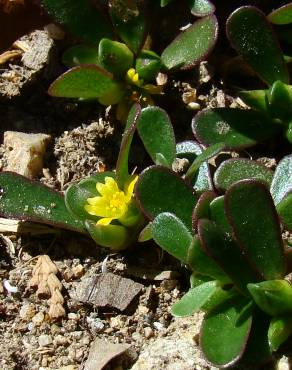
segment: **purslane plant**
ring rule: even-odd
[[[238,94],[246,104],[250,106],[251,110],[223,108],[207,109],[201,112],[194,118],[192,126],[196,138],[205,145],[211,145],[217,142],[224,142],[228,148],[245,148],[278,134],[284,133],[288,140],[292,142],[291,126],[292,113],[290,108],[292,101],[291,87],[289,83],[289,73],[275,33],[268,20],[288,17],[291,3],[281,9],[270,14],[268,18],[257,8],[250,6],[241,7],[232,13],[227,22],[226,31],[231,44],[256,73],[270,88],[263,90],[243,91]]]
[[[190,3],[190,8],[195,15],[202,17],[178,35],[162,52],[161,57],[149,50],[142,50],[147,33],[146,1],[134,1],[130,4],[124,0],[116,1],[112,0],[96,7],[87,0],[83,0],[83,5],[74,4],[70,1],[41,0],[43,5],[47,11],[54,19],[77,37],[84,40],[86,44],[73,47],[65,53],[63,60],[71,69],[62,75],[50,86],[49,93],[54,96],[84,99],[95,99],[104,105],[118,104],[117,115],[118,119],[125,121],[128,112],[132,105],[137,102],[144,106],[153,104],[150,95],[161,93],[161,87],[152,85],[159,70],[167,73],[176,70],[185,70],[194,67],[210,53],[216,42],[218,34],[218,23],[214,14],[215,8],[207,1]],[[110,17],[110,23],[106,16],[107,12]],[[113,39],[117,35],[118,41]]]
[[[162,86],[154,85],[156,76],[161,68],[161,62],[160,57],[153,52],[146,50],[142,50],[136,59],[133,53],[125,44],[107,39],[102,39],[99,44],[99,49],[83,45],[75,46],[65,52],[63,60],[66,65],[71,68],[52,83],[48,91],[50,95],[57,97],[64,97],[84,99],[97,99],[100,104],[107,105],[117,104],[117,119],[125,122],[130,109],[133,104],[140,103],[142,106],[155,105],[150,95],[162,93]]]
[[[149,223],[140,234],[140,242],[153,238],[156,243],[183,263],[193,272],[191,278],[191,288],[182,299],[173,306],[172,313],[176,316],[187,316],[200,309],[206,312],[200,335],[201,347],[208,361],[215,366],[228,367],[236,364],[251,365],[263,363],[271,360],[273,352],[292,335],[291,315],[292,311],[291,299],[292,287],[285,277],[290,271],[287,267],[290,251],[289,243],[282,240],[281,228],[292,230],[292,199],[291,195],[292,161],[291,156],[286,157],[278,164],[275,173],[261,164],[251,160],[238,158],[225,161],[217,168],[211,185],[212,191],[195,191],[194,182],[199,172],[196,165],[215,155],[222,147],[214,145],[201,153],[197,158],[193,158],[195,143],[188,141],[177,145],[178,151],[184,158],[188,158],[191,164],[184,179],[169,169],[159,166],[152,166],[143,171],[139,177],[135,190],[139,206]]]
[[[139,105],[134,105],[129,115],[123,137],[115,171],[98,173],[69,186],[64,197],[59,193],[41,184],[11,172],[0,172],[0,185],[1,189],[0,212],[2,217],[18,219],[47,224],[54,226],[79,232],[91,236],[98,245],[117,251],[127,248],[137,241],[138,235],[145,224],[145,220],[138,208],[133,193],[135,184],[139,175],[129,173],[128,162],[132,139],[137,130],[146,150],[155,163],[160,163],[170,168],[175,158],[175,140],[172,125],[165,111],[157,107],[149,107],[142,110]],[[165,137],[162,144],[160,137]],[[153,132],[158,135],[153,138]]]

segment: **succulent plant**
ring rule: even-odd
[[[277,37],[268,20],[275,22],[288,22],[291,4],[287,5],[273,12],[267,17],[258,8],[251,6],[245,6],[237,9],[230,16],[226,24],[227,35],[233,47],[252,68],[260,78],[269,88],[265,90],[240,91],[239,95],[244,102],[253,109],[249,110],[224,108],[205,109],[194,117],[192,127],[196,138],[205,145],[211,145],[217,142],[224,142],[228,148],[246,148],[266,139],[283,132],[289,141],[292,142],[291,107],[291,87],[289,83],[289,75],[283,53],[280,48]]]

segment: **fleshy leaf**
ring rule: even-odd
[[[187,262],[188,250],[193,240],[193,237],[191,233],[181,220],[173,214],[166,212],[160,214],[156,216],[152,224],[152,236],[155,242],[164,250],[176,258],[185,263]]]
[[[223,162],[221,164],[217,169],[214,176],[214,180],[216,188],[222,191],[227,190],[231,185],[240,180],[247,179],[252,179],[261,180],[266,183],[269,188],[273,178],[273,172],[263,165],[255,161],[247,159],[239,158],[233,158],[235,159],[230,159]]]
[[[177,317],[181,317],[190,316],[202,307],[215,292],[217,288],[217,284],[216,281],[210,281],[202,284],[194,288],[192,288],[177,302],[172,306],[171,311],[172,315]]]
[[[241,293],[245,295],[250,296],[246,287],[247,283],[258,281],[258,275],[252,268],[243,253],[235,242],[228,237],[215,223],[209,220],[199,220],[198,227],[198,234],[203,247],[208,255],[210,255],[226,273]]]
[[[174,172],[164,167],[158,166],[151,166],[142,172],[137,182],[135,191],[138,202],[143,213],[152,221],[159,213],[168,212],[175,214],[191,231],[192,212],[197,200],[197,196],[193,192],[191,188]]]
[[[285,342],[292,334],[292,316],[290,315],[285,315],[283,316],[279,316],[272,318],[269,328],[268,333],[268,338],[271,351],[277,351],[281,344]]]
[[[118,225],[111,225],[113,224],[105,225],[98,225],[94,222],[86,219],[85,224],[86,228],[89,233],[94,241],[99,245],[110,249],[116,252],[125,249],[130,243],[132,239],[131,238],[129,232],[126,227]]]
[[[97,221],[97,217],[89,215],[89,213],[85,211],[84,207],[87,203],[87,199],[92,197],[96,197],[98,194],[96,187],[97,182],[104,183],[106,177],[111,177],[115,178],[115,174],[112,172],[101,172],[89,177],[82,180],[77,184],[73,184],[69,186],[65,193],[65,203],[67,208],[75,217],[84,221],[87,219],[91,219]]]
[[[133,54],[125,44],[107,39],[102,39],[99,44],[98,55],[99,53],[99,64],[106,70],[112,73],[117,78],[125,78],[127,71],[132,67],[133,63],[133,58],[134,58]]]
[[[66,72],[56,79],[50,86],[48,91],[50,95],[57,97],[78,98],[88,99],[97,98],[101,98],[105,95],[111,94],[113,91],[115,96],[112,96],[112,105],[120,100],[124,93],[123,87],[117,82],[113,78],[112,74],[106,71],[102,68],[95,65],[85,65],[83,66],[75,67]]]
[[[281,160],[276,168],[270,190],[272,196],[275,204],[277,206],[285,196],[289,192],[292,190],[292,155],[288,155]]]
[[[292,3],[289,3],[279,8],[272,11],[267,17],[267,18],[271,23],[279,25],[284,25],[292,23]]]
[[[195,191],[202,193],[209,190],[213,190],[213,185],[209,167],[209,165],[206,161],[200,166],[199,170],[192,180],[192,184]],[[193,162],[197,156],[199,156],[203,151],[202,147],[198,143],[194,141],[184,141],[177,144],[176,146],[177,158],[185,158],[189,160],[189,162]]]
[[[64,0],[41,0],[42,4],[50,16],[54,18],[54,20],[62,25],[74,35],[90,43],[98,44],[102,37],[112,38],[113,36],[111,25],[98,9],[93,6],[89,0],[80,1]]]
[[[208,191],[202,194],[199,198],[197,203],[194,209],[192,219],[192,224],[193,230],[196,234],[197,232],[197,227],[199,219],[205,218],[206,219],[210,219],[210,204],[215,197],[216,199],[216,195],[214,192]]]
[[[217,155],[218,154],[224,149],[225,145],[224,143],[216,143],[206,149],[199,155],[196,158],[189,168],[185,176],[186,179],[192,179],[192,178],[199,169],[202,164],[209,159]]]
[[[166,160],[166,162],[169,168],[172,164],[175,158],[176,147],[175,144],[175,138],[173,128],[169,118],[165,111],[158,107],[147,107],[142,110],[137,123],[137,129],[140,137],[147,151],[155,163],[157,153],[161,153]]]
[[[225,210],[225,205],[224,196],[219,196],[212,200],[210,204],[210,220],[214,221],[218,226],[220,226],[221,230],[230,235],[232,235],[232,230],[227,218]]]
[[[280,81],[275,81],[269,90],[267,95],[269,104],[269,111],[270,115],[275,118],[279,118],[285,121],[291,119],[292,113],[292,86],[285,84]]]
[[[288,230],[292,230],[292,191],[288,193],[287,193],[283,199],[277,204],[276,208],[281,221]]]
[[[242,355],[245,349],[249,335],[252,323],[252,318],[251,313],[247,312],[242,317],[242,313],[247,310],[247,306],[249,306],[249,301],[241,296],[237,296],[228,299],[216,307],[210,312],[206,316],[203,322],[200,337],[200,345],[207,360],[215,366],[226,367],[231,365],[238,361]]]
[[[288,281],[284,280],[268,280],[270,281],[265,281],[255,284],[248,284],[247,287],[256,303],[263,311],[272,316],[287,315],[292,313],[292,288]]]
[[[191,11],[192,14],[198,17],[203,17],[214,13],[215,11],[215,6],[208,0],[188,0],[188,3],[190,7]]]
[[[242,180],[231,186],[227,191],[225,197],[225,205],[226,213],[235,235],[236,240],[245,252],[248,258],[266,280],[271,280],[281,278],[285,272],[286,268],[283,253],[283,244],[278,216],[270,194],[266,186],[261,182],[253,180]]]
[[[139,235],[138,240],[140,242],[144,242],[152,239],[153,238],[152,231],[152,222],[149,222],[141,231]]]
[[[205,145],[211,145],[222,142],[230,149],[236,148],[240,149],[249,147],[274,135],[277,131],[277,127],[271,123],[269,119],[259,112],[251,110],[245,110],[234,108],[215,108],[213,109],[207,109],[202,111],[196,115],[192,123],[193,132],[196,138]]]
[[[206,58],[213,48],[216,42],[218,33],[218,23],[216,17],[211,15],[198,20],[186,30],[179,34],[171,44],[166,47],[161,56],[161,60],[167,69],[190,69]]]
[[[206,253],[202,248],[200,240],[195,236],[188,250],[187,263],[190,267],[195,273],[211,277],[213,279],[218,280],[221,284],[225,284],[232,283],[230,279],[216,262],[210,257]]]
[[[47,187],[40,183],[30,180],[25,177],[12,172],[2,172],[0,175],[0,187],[1,191],[0,206],[0,213],[1,217],[18,219],[47,224],[66,229],[72,230],[83,233],[85,232],[82,222],[77,219],[67,210],[63,196],[59,193]]]
[[[99,65],[98,56],[98,51],[97,47],[95,47],[84,45],[77,45],[70,48],[65,51],[62,57],[62,63],[66,65],[67,67],[71,68],[76,66],[92,64]]]
[[[129,119],[127,123],[120,147],[120,150],[116,166],[116,175],[118,184],[120,189],[123,189],[125,183],[130,176],[128,166],[128,159],[132,141],[137,125],[137,121],[141,113],[141,108],[139,104],[135,104],[129,113]]]
[[[256,110],[263,111],[261,112],[266,112],[268,111],[267,98],[267,91],[269,90],[252,90],[248,91],[243,91],[239,92],[239,95],[242,100],[250,107]]]
[[[250,65],[255,71],[261,79],[269,85],[278,80],[289,84],[289,76],[280,47],[273,30],[263,13],[255,7],[251,6],[244,6],[234,11],[230,16],[226,24],[227,35],[232,45],[236,50]]]
[[[109,0],[109,13],[113,24],[117,33],[123,42],[124,42],[136,55],[142,46],[146,36],[146,16],[143,2],[135,0],[129,2],[126,0]]]
[[[251,331],[245,351],[240,361],[241,366],[243,366],[243,369],[252,367],[256,366],[258,368],[266,363],[271,361],[271,353],[268,341],[268,334],[267,336],[269,325],[270,317],[269,317],[256,307],[254,311]]]
[[[142,50],[136,60],[136,64],[135,68],[140,78],[147,80],[145,81],[153,81],[160,70],[162,65],[160,57],[157,54],[150,50]]]

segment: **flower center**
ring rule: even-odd
[[[109,202],[109,206],[107,208],[114,212],[118,211],[116,210],[122,211],[125,206],[126,206],[126,202],[125,195],[123,191],[118,191],[113,194]]]

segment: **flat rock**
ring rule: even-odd
[[[32,178],[36,177],[41,171],[43,167],[43,157],[46,151],[48,144],[52,138],[48,135],[44,134],[29,134],[20,132],[6,131],[4,134],[4,170],[8,171],[12,171],[27,177]]]
[[[103,274],[85,275],[80,282],[76,283],[74,289],[70,294],[71,297],[76,300],[99,308],[110,307],[118,309],[121,311],[125,310],[136,296],[141,292],[143,285],[135,282],[132,280],[110,273],[101,273]]]
[[[128,350],[131,346],[127,344],[113,343],[108,342],[102,339],[96,338],[91,345],[87,361],[86,361],[84,366],[84,370],[102,370],[110,361],[123,353]]]

